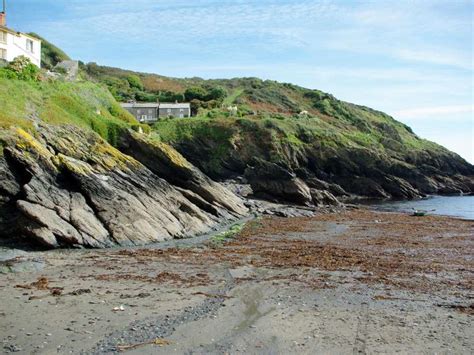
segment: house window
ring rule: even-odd
[[[139,108],[137,111],[138,114],[141,114],[141,110]]]
[[[171,113],[172,111],[169,107],[167,110],[168,113]]]
[[[181,113],[179,116],[180,118],[184,118],[184,114]]]
[[[0,59],[6,60],[7,58],[7,53],[6,49],[0,49]]]
[[[151,109],[149,109],[148,112],[149,114],[153,114],[153,110]]]
[[[26,41],[26,50],[32,53],[34,52],[34,42],[32,40],[28,39]]]
[[[184,112],[184,109],[180,109],[180,112]]]
[[[0,43],[7,43],[7,32],[3,31],[0,31]]]

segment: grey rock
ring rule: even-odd
[[[274,163],[267,162],[256,158],[252,166],[247,168],[245,172],[246,177],[250,183],[254,194],[259,195],[259,194],[268,195],[279,200],[291,202],[303,205],[311,203],[312,199],[310,189],[303,180],[299,178],[293,173],[287,169]]]
[[[14,236],[52,248],[67,246],[96,247],[107,247],[115,245],[138,245],[205,233],[213,229],[219,224],[242,217],[248,210],[239,198],[219,184],[211,180],[179,155],[179,164],[173,164],[174,153],[179,154],[173,148],[162,145],[155,147],[151,143],[128,134],[125,138],[130,140],[138,152],[143,144],[143,155],[137,154],[150,168],[130,156],[124,154],[111,146],[94,133],[70,126],[56,126],[40,125],[41,137],[31,138],[35,142],[21,145],[16,143],[23,138],[12,135],[6,141],[5,154],[15,167],[11,168],[4,156],[0,156],[0,164],[6,168],[2,185],[8,187],[0,191],[0,208],[12,214],[11,218],[0,224],[0,237],[9,239]],[[7,225],[13,228],[7,232]]]
[[[310,189],[310,191],[312,198],[314,204],[319,206],[330,205],[338,206],[341,204],[340,203],[334,195],[327,191],[326,190]]]
[[[57,247],[63,244],[70,245],[83,244],[82,238],[79,232],[70,224],[61,218],[55,211],[42,206],[25,201],[19,200],[17,204],[18,209],[29,219],[33,222],[28,229],[30,235],[35,238],[41,243],[49,247]]]

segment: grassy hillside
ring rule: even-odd
[[[254,78],[241,78],[221,80],[205,80],[198,78],[179,79],[100,66],[94,63],[81,66],[81,82],[69,83],[59,80],[37,81],[34,71],[21,80],[11,79],[22,76],[0,73],[0,98],[5,104],[0,107],[0,128],[15,125],[34,131],[36,124],[41,121],[52,124],[71,124],[92,129],[115,146],[123,128],[138,128],[138,123],[116,102],[132,99],[142,101],[190,101],[195,118],[162,120],[150,127],[142,125],[144,130],[151,133],[151,139],[172,144],[190,161],[210,176],[219,179],[245,175],[248,166],[255,166],[256,159],[279,164],[304,179],[315,178],[340,185],[345,189],[358,195],[383,197],[388,196],[403,197],[416,196],[420,191],[429,193],[439,191],[453,192],[470,190],[467,183],[451,180],[452,175],[474,176],[474,167],[457,155],[434,143],[420,138],[407,126],[382,112],[342,101],[327,93],[290,84]]]
[[[339,100],[330,94],[317,90],[311,90],[296,85],[255,78],[241,78],[217,80],[206,80],[199,78],[171,78],[154,74],[140,73],[102,66],[93,63],[82,67],[89,79],[107,85],[117,100],[134,99],[140,101],[164,101],[168,98],[190,101],[196,117],[190,119],[161,121],[153,126],[155,136],[162,140],[173,144],[192,161],[213,177],[222,177],[229,173],[229,169],[241,173],[253,156],[261,157],[293,167],[304,167],[313,170],[324,170],[329,174],[347,175],[361,173],[357,166],[366,166],[365,174],[376,173],[379,169],[408,170],[420,166],[428,171],[434,166],[438,169],[454,172],[472,173],[473,168],[460,157],[437,144],[420,138],[407,126],[382,112]],[[237,112],[229,112],[228,106],[237,106]],[[339,159],[345,163],[334,162]]]
[[[43,122],[51,124],[71,124],[81,127],[88,128],[96,132],[110,143],[115,144],[120,131],[125,128],[138,127],[138,122],[116,102],[107,89],[90,82],[71,83],[58,81],[37,82],[3,78],[0,77],[0,119],[0,129],[7,129],[12,126],[20,127],[35,134],[37,124]]]
[[[395,151],[407,149],[418,149],[427,146],[432,149],[438,149],[436,145],[423,140],[416,136],[410,128],[382,112],[365,107],[341,101],[329,94],[318,90],[312,90],[291,84],[253,78],[244,78],[213,80],[207,80],[196,78],[176,79],[153,74],[139,73],[91,64],[83,67],[91,78],[108,86],[112,93],[119,91],[118,83],[126,88],[129,77],[139,78],[143,92],[149,95],[165,95],[187,98],[194,91],[198,89],[204,90],[197,115],[198,118],[228,118],[231,114],[225,109],[229,106],[236,105],[238,110],[235,116],[253,121],[263,120],[274,121],[279,130],[291,129],[287,134],[297,133],[294,128],[318,138],[329,140],[337,136],[340,144],[347,145],[369,146],[374,149]],[[224,88],[225,95],[218,100],[211,99],[206,101],[206,96],[215,88]],[[129,92],[129,99],[140,99]],[[167,123],[156,126],[160,128],[174,123]],[[182,127],[188,123],[175,123]],[[212,101],[214,105],[205,106]],[[123,97],[114,95],[119,100]]]

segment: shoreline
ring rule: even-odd
[[[472,221],[436,216],[415,218],[402,214],[359,209],[307,217],[286,218],[267,216],[250,221],[236,237],[220,244],[207,242],[163,248],[147,247],[76,251],[44,251],[22,254],[16,261],[20,263],[41,262],[41,268],[27,268],[22,272],[0,274],[1,318],[0,329],[3,351],[45,354],[53,352],[68,353],[110,353],[126,348],[129,354],[206,353],[255,353],[270,352],[293,353],[336,352],[451,352],[458,353],[474,351],[473,324],[474,305],[472,299],[474,263],[472,254],[474,225]],[[156,339],[162,339],[160,344],[144,344]]]

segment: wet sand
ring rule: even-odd
[[[189,243],[163,249],[158,246],[132,249],[34,252],[21,254],[3,265],[0,277],[0,346],[4,352],[51,354],[110,353],[121,351],[132,354],[214,354],[415,353],[474,353],[474,222],[436,216],[416,218],[401,214],[366,211],[361,209],[338,214],[322,214],[315,217],[285,218],[267,217],[249,222],[236,238],[225,243],[206,241],[197,245]]]

